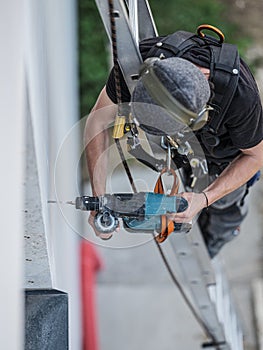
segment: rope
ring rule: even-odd
[[[194,317],[209,338],[211,338],[213,342],[215,345],[213,346],[217,349],[220,350],[220,347],[216,345],[218,343],[217,341],[204,322],[201,318],[197,313],[197,312],[190,301],[183,289],[180,283],[172,270],[172,269],[168,261],[160,244],[156,239],[156,238],[153,232],[152,234],[157,248],[160,254],[164,264],[172,280],[172,281],[178,289],[187,305],[192,313]]]
[[[114,75],[116,94],[117,101],[118,107],[118,115],[120,116],[123,114],[121,113],[122,97],[120,79],[120,74],[118,62],[117,38],[116,33],[116,28],[115,17],[119,14],[114,11],[114,5],[113,0],[108,0],[110,19],[111,34],[112,44],[112,49],[114,68],[113,66],[114,71]],[[123,165],[131,186],[134,193],[137,193],[137,190],[135,186],[133,178],[126,160],[119,139],[115,137],[115,143],[117,148]]]
[[[119,139],[115,139],[115,143],[117,147],[120,157],[128,178],[131,186],[134,193],[137,193],[137,191],[133,178],[126,160],[121,147]]]
[[[181,294],[187,305],[196,319],[200,326],[204,329],[206,334],[213,339],[213,343],[215,340],[211,334],[209,330],[205,324],[199,316],[191,303],[188,298],[177,278],[173,272],[169,263],[165,255],[160,243],[164,241],[170,233],[174,232],[174,225],[173,221],[169,221],[165,215],[163,215],[164,223],[162,219],[163,226],[162,224],[160,235],[155,236],[153,232],[154,240],[161,256],[164,264],[173,282],[176,286]],[[168,172],[168,169],[169,168],[164,168],[161,172],[159,177],[156,183],[154,190],[155,193],[160,193],[164,194],[164,188],[162,180],[162,174]],[[179,181],[175,171],[173,169],[169,169],[169,171],[174,175],[174,180],[170,195],[174,196],[178,193],[179,185]]]
[[[118,63],[118,55],[117,44],[116,27],[115,18],[118,14],[114,11],[114,4],[113,0],[108,0],[110,19],[111,36],[112,42],[112,49],[114,69],[114,77],[115,81],[116,95],[118,107],[120,108],[122,101],[121,89],[120,82],[120,75]],[[120,112],[119,109],[118,112]]]

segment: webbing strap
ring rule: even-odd
[[[149,51],[146,57],[146,58],[153,57],[162,57],[163,54],[164,56],[163,58],[173,57],[175,56],[180,57],[181,50],[186,48],[183,46],[189,46],[188,38],[189,39],[196,35],[192,33],[184,31],[178,31],[163,38],[152,47]],[[192,46],[192,43],[190,43],[190,46]]]
[[[211,48],[214,58],[214,67],[211,67],[211,76],[212,74],[211,80],[214,84],[216,88],[215,92],[215,96],[213,100],[213,104],[214,110],[210,112],[211,120],[208,127],[216,133],[231,102],[234,96],[237,86],[239,77],[240,63],[239,55],[236,46],[230,44],[224,43],[221,47],[212,46]]]
[[[175,228],[174,223],[173,221],[168,219],[166,215],[162,215],[161,218],[161,227],[160,232],[156,237],[157,243],[161,243],[166,240],[167,237],[173,232]],[[164,188],[163,184],[162,177],[163,174],[168,172],[168,168],[164,168],[161,172],[156,182],[154,189],[154,193],[157,193],[164,194]],[[174,180],[172,188],[170,194],[170,196],[174,196],[178,193],[179,187],[179,180],[177,176],[175,171],[173,169],[169,169],[169,172],[171,172],[174,178]]]

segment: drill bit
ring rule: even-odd
[[[53,200],[49,200],[46,202],[50,204],[51,203],[65,204],[74,205],[75,207],[75,202],[73,201],[59,201]]]

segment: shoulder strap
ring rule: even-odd
[[[215,86],[215,96],[212,102],[214,109],[210,114],[211,119],[209,124],[209,128],[215,133],[217,133],[218,129],[225,114],[234,96],[237,86],[239,77],[240,65],[240,61],[238,51],[236,46],[231,44],[223,43],[221,47],[215,46],[211,46],[212,53],[213,57],[213,61],[211,67],[211,80]]]
[[[178,31],[165,37],[162,37],[149,51],[146,57],[146,58],[153,57],[157,57],[164,58],[173,57],[177,56],[178,58],[182,53],[182,51],[186,46],[188,50],[189,48],[193,46],[193,44],[189,39],[196,36],[195,34],[189,32],[183,31]]]

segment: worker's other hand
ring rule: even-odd
[[[204,208],[206,207],[206,199],[203,193],[185,192],[181,193],[177,195],[180,196],[187,200],[188,204],[188,208],[184,211],[179,213],[175,213],[167,214],[168,218],[173,221],[177,223],[180,223],[191,222],[196,215]]]
[[[113,236],[113,232],[112,232],[108,233],[104,233],[97,230],[94,223],[94,219],[96,214],[97,213],[92,211],[90,213],[88,221],[91,226],[93,229],[97,237],[98,236],[100,238],[104,240],[108,240],[109,239]],[[119,231],[119,227],[117,227],[117,228],[114,232],[118,232]]]

